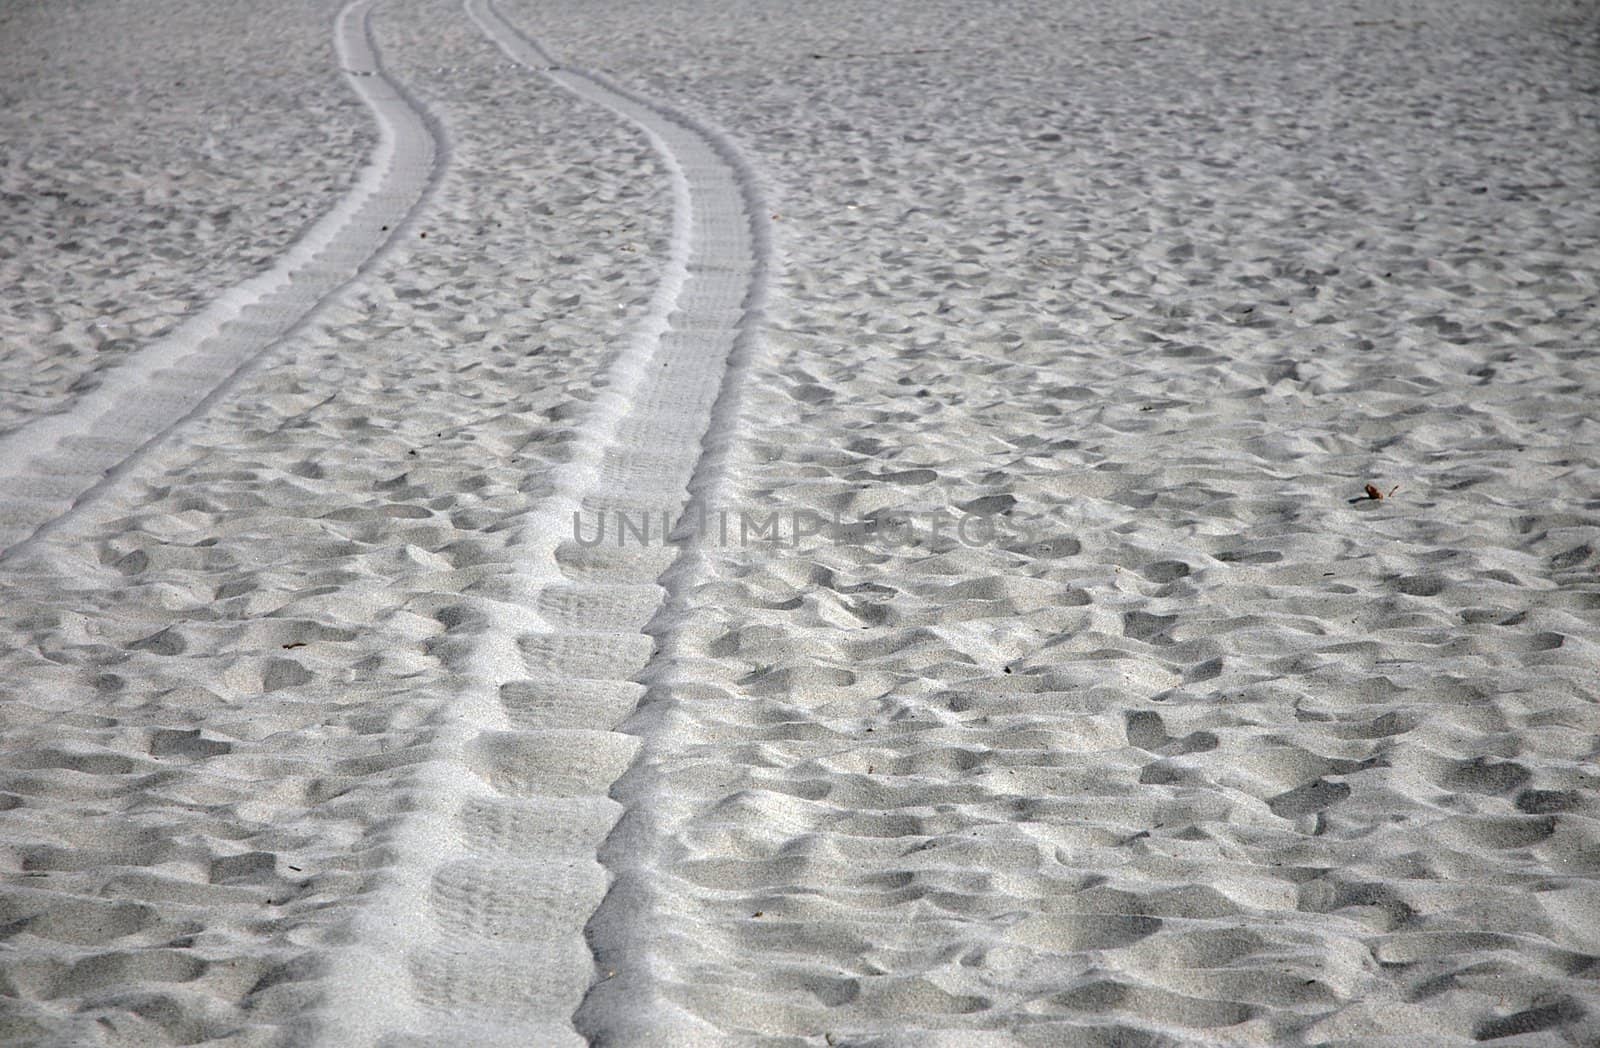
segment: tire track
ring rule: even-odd
[[[459,1040],[476,1045],[575,1044],[627,1036],[630,1025],[678,1041],[705,1031],[691,1018],[673,1019],[650,988],[649,937],[649,841],[636,853],[625,847],[652,825],[642,793],[627,807],[613,799],[619,779],[647,779],[656,703],[642,682],[655,677],[687,584],[698,573],[698,554],[663,543],[589,546],[574,540],[574,517],[650,510],[655,521],[715,497],[725,450],[733,438],[741,379],[753,349],[770,248],[755,183],[724,140],[689,119],[582,71],[562,66],[503,19],[488,0],[465,0],[468,14],[511,59],[641,127],[673,172],[674,218],[671,255],[645,324],[609,367],[568,462],[553,472],[554,491],[507,542],[522,551],[519,594],[473,602],[459,627],[456,701],[437,728],[433,758],[412,781],[412,813],[385,841],[394,858],[331,972],[322,1034],[330,1045]],[[627,991],[614,1019],[573,1019],[596,984]],[[607,869],[601,854],[629,854],[626,868]]]
[[[370,35],[369,18],[375,0],[352,0],[337,16],[333,41],[351,87],[376,116],[381,140],[349,193],[265,271],[233,287],[166,336],[109,373],[102,384],[61,413],[41,417],[0,438],[0,561],[16,556],[29,544],[60,528],[131,473],[143,458],[179,426],[209,410],[289,337],[311,322],[324,303],[354,282],[401,237],[442,175],[446,152],[438,126],[426,109],[383,69]]]

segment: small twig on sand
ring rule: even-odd
[[[918,48],[906,50],[897,50],[867,53],[846,52],[836,53],[809,53],[809,57],[813,59],[856,59],[919,55],[952,52],[955,48]]]

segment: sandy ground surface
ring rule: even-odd
[[[180,430],[114,492],[0,569],[0,928],[0,1039],[23,1044],[276,1043],[1042,1044],[1589,1044],[1600,1038],[1599,485],[1593,405],[1600,401],[1600,22],[1584,3],[872,3],[498,3],[548,53],[518,63],[452,0],[385,0],[372,17],[383,64],[440,122],[448,167],[408,243],[211,413]],[[65,55],[135,52],[122,63],[41,65],[3,91],[35,158],[0,169],[29,211],[8,235],[3,419],[50,412],[99,361],[89,320],[121,325],[124,354],[288,243],[345,189],[374,132],[332,70],[332,8],[291,5],[280,19],[175,3],[131,27],[124,7],[10,7],[0,23]],[[716,508],[874,523],[774,547],[585,551],[543,525],[560,508],[677,511],[687,489]],[[747,341],[692,340],[694,273],[733,263],[697,253],[727,238],[683,213],[718,178],[760,203],[745,252],[766,293],[726,323]],[[218,63],[204,98],[250,97],[226,134],[137,69],[139,34]],[[684,340],[728,360],[721,401],[683,408],[681,432],[630,424],[671,399]],[[187,170],[207,133],[223,178],[176,190],[157,229],[128,170],[69,161],[85,143],[142,171]],[[605,392],[630,354],[663,365],[611,428]],[[89,116],[93,100],[183,129],[153,135]],[[609,83],[666,108],[617,113],[596,102]],[[263,221],[215,228],[216,199]],[[84,198],[80,223],[44,189]],[[568,62],[601,80],[553,79]]]
[[[180,319],[249,275],[266,268],[347,189],[377,132],[364,108],[341,80],[330,49],[330,23],[339,5],[323,0],[284,3],[271,10],[247,3],[162,0],[134,5],[71,1],[64,3],[15,3],[0,13],[0,134],[7,144],[0,160],[0,198],[7,224],[0,246],[0,434],[44,413],[61,411],[131,353],[170,332]]]
[[[534,501],[603,365],[654,289],[671,203],[650,144],[534,78],[505,76],[503,57],[451,3],[392,3],[375,13],[374,34],[388,64],[447,128],[451,165],[414,242],[211,416],[167,444],[117,499],[105,501],[25,559],[4,562],[3,610],[5,923],[9,933],[0,1041],[51,1044],[305,1041],[322,968],[350,914],[343,908],[390,859],[381,835],[409,799],[400,786],[455,692],[441,613],[476,576],[492,574],[504,525]],[[332,66],[332,10],[305,28]],[[315,113],[297,131],[315,136]]]

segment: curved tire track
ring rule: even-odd
[[[0,559],[12,558],[33,542],[61,527],[135,469],[139,462],[177,427],[209,410],[283,341],[309,323],[323,304],[359,278],[402,234],[441,177],[446,150],[436,122],[423,106],[383,70],[370,36],[369,19],[375,0],[354,0],[341,10],[335,25],[335,45],[347,80],[378,121],[381,139],[350,192],[265,271],[228,290],[172,332],[108,374],[101,386],[77,399],[65,412],[38,418],[0,439]]]
[[[476,1045],[572,1044],[648,1036],[662,1043],[684,1043],[709,1033],[701,1023],[666,1006],[652,984],[651,798],[618,782],[648,780],[657,706],[643,681],[657,679],[687,585],[698,575],[699,555],[664,543],[587,546],[573,539],[574,516],[650,510],[655,521],[716,498],[724,453],[735,435],[739,390],[753,350],[770,253],[765,216],[753,179],[724,139],[694,121],[585,72],[559,65],[500,16],[489,0],[464,0],[467,13],[507,55],[561,87],[634,123],[647,134],[672,173],[675,202],[671,254],[645,324],[607,369],[600,394],[578,428],[574,458],[553,472],[554,489],[509,542],[520,551],[521,600],[479,603],[454,670],[457,697],[436,728],[433,758],[411,782],[411,814],[384,841],[394,858],[331,971],[322,1031],[325,1043],[342,1045],[455,1040]]]

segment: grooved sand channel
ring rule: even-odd
[[[382,138],[347,195],[263,271],[223,293],[160,340],[140,350],[57,410],[29,420],[0,437],[0,556],[14,556],[34,538],[50,532],[136,466],[142,454],[183,421],[206,410],[342,287],[348,286],[384,246],[398,238],[438,176],[442,158],[428,115],[383,71],[372,48],[368,20],[373,0],[357,0],[340,11],[333,36],[341,67],[351,86],[376,117]]]
[[[7,1045],[1405,1045],[1600,1044],[1600,506],[1600,27],[1593,5],[1564,1],[815,0],[272,0],[65,1],[0,9],[0,197],[15,218],[0,249],[0,1038]],[[795,543],[695,542],[696,509],[833,517],[879,527]],[[616,514],[651,521],[652,541],[617,543]],[[949,524],[979,514],[999,528],[970,542]]]
[[[356,944],[335,976],[329,1043],[382,1043],[401,1035],[485,1045],[584,1043],[571,1021],[597,976],[585,928],[607,895],[609,878],[598,853],[625,811],[610,793],[640,751],[640,738],[626,730],[639,710],[641,733],[649,723],[645,678],[671,621],[661,615],[685,572],[672,573],[680,548],[664,541],[590,545],[580,541],[573,520],[682,513],[693,487],[711,484],[701,467],[715,408],[729,416],[735,348],[752,337],[763,241],[753,193],[720,143],[683,117],[611,86],[595,75],[563,67],[505,21],[488,0],[467,0],[469,15],[514,61],[637,125],[649,136],[672,172],[675,211],[670,257],[643,328],[617,357],[574,440],[575,454],[552,474],[554,491],[528,515],[516,554],[526,604],[479,600],[458,608],[460,692],[436,741],[438,754],[422,772],[428,814],[412,814],[402,832],[395,882],[361,919]],[[651,919],[637,908],[636,887],[626,880],[609,907],[625,926]],[[609,937],[602,925],[592,935],[601,953],[619,954],[628,932]],[[633,1035],[669,1036],[665,1016],[652,1016]],[[625,970],[649,966],[642,953],[612,963]],[[642,975],[627,970],[622,983],[647,992]]]

